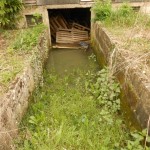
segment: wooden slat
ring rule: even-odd
[[[88,32],[89,31],[83,31],[71,29],[58,29],[60,30],[56,32],[56,43],[75,43],[81,41],[85,41],[89,39]]]
[[[61,27],[67,29],[67,23],[64,21],[65,19],[64,20],[62,16],[58,16],[57,19],[58,21],[61,25]]]
[[[72,26],[73,29],[84,30],[90,31],[90,28],[88,28],[79,24],[75,23],[73,23]]]

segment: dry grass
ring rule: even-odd
[[[119,49],[115,49],[115,52],[114,52],[112,57],[115,57],[120,63],[115,64],[113,68],[114,72],[114,74],[116,74],[125,69],[126,71],[126,76],[128,76],[128,72],[131,68],[134,69],[141,79],[146,84],[148,88],[150,87],[149,83],[150,83],[150,42],[150,29],[143,28],[135,26],[136,27],[127,27],[123,29],[121,28],[123,27],[116,27],[110,28],[112,27],[107,27],[107,29],[113,36],[115,42],[116,40],[116,44],[118,48]],[[124,58],[124,61],[121,59]]]

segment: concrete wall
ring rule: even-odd
[[[49,18],[47,8],[44,6],[26,6],[22,12],[22,18],[19,23],[19,28],[26,28],[27,26],[26,15],[28,15],[41,14],[43,20],[43,24],[44,24],[48,27],[47,30],[47,34],[48,32],[47,37],[48,44],[50,47],[51,43],[50,29]]]
[[[56,4],[54,5],[65,4],[77,4],[81,1],[79,0],[37,0],[37,5],[51,5]]]
[[[128,116],[126,119],[127,119],[127,122],[134,121],[136,120],[140,125],[142,128],[146,128],[150,112],[150,87],[147,87],[146,83],[142,80],[141,75],[140,77],[141,72],[137,72],[137,70],[132,66],[127,69],[127,67],[130,63],[131,62],[126,62],[126,55],[121,55],[117,56],[117,60],[115,57],[112,57],[112,53],[114,53],[114,50],[119,50],[118,47],[117,42],[111,34],[107,32],[107,30],[101,27],[100,23],[96,23],[92,25],[92,34],[91,36],[92,40],[92,44],[94,48],[94,50],[97,56],[98,60],[101,65],[106,65],[110,64],[110,60],[115,61],[115,64],[119,65],[120,64],[124,64],[125,66],[122,66],[121,65],[121,69],[115,70],[117,72],[115,75],[118,79],[121,85],[121,88],[123,92],[122,94],[122,98],[123,108],[125,112]],[[128,108],[125,106],[129,106],[129,110],[125,109]],[[128,72],[128,74],[126,77],[126,72]],[[129,111],[133,112],[129,114]],[[135,124],[135,123],[136,122],[132,123]],[[128,115],[133,115],[131,116]]]
[[[27,64],[22,73],[18,74],[14,81],[11,84],[8,91],[4,96],[0,98],[0,150],[8,150],[12,149],[10,147],[12,143],[12,139],[13,141],[15,136],[16,137],[18,130],[18,126],[20,122],[28,107],[29,102],[29,98],[33,91],[42,79],[43,69],[43,65],[48,55],[46,32],[44,32],[41,36],[39,40],[39,44],[35,47],[34,52],[35,52],[32,57],[31,61]]]

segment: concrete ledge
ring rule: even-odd
[[[109,65],[110,61],[111,58],[113,60],[111,61],[116,61],[115,63],[119,65],[120,63],[126,65],[124,66],[120,66],[123,67],[119,70],[116,70],[115,76],[117,77],[120,83],[122,88],[123,94],[124,95],[122,99],[123,103],[124,104],[129,106],[129,108],[133,115],[131,118],[128,117],[127,123],[128,122],[132,121],[133,116],[135,118],[142,128],[146,128],[148,119],[150,112],[150,89],[144,79],[140,76],[141,72],[139,71],[138,73],[137,69],[132,66],[128,68],[127,67],[129,62],[126,62],[126,55],[117,55],[117,59],[114,58],[116,57],[112,57],[111,54],[112,54],[114,49],[118,49],[116,50],[119,51],[120,46],[118,45],[116,40],[115,39],[106,29],[102,28],[100,24],[99,23],[95,23],[92,27],[92,35],[91,35],[93,47],[96,54],[99,62],[102,66],[107,65]],[[124,110],[124,111],[128,112],[130,110]],[[123,104],[123,110],[125,107]],[[132,123],[135,124],[135,123],[136,122]],[[127,73],[128,75],[125,74]]]
[[[1,96],[0,107],[0,150],[8,150],[12,149],[10,147],[12,143],[12,141],[17,134],[19,124],[28,107],[29,102],[29,98],[31,95],[33,91],[39,83],[42,78],[43,70],[44,63],[48,55],[47,41],[46,36],[46,32],[44,32],[41,36],[39,40],[39,44],[35,47],[33,56],[30,62],[27,64],[22,73],[18,74],[14,81],[11,84],[7,93],[2,97]]]

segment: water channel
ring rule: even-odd
[[[25,117],[20,125],[22,129],[19,134],[19,139],[16,140],[17,149],[32,150],[102,150],[109,150],[114,149],[118,150],[127,145],[126,141],[129,139],[129,131],[126,127],[118,107],[120,101],[116,101],[118,96],[115,92],[115,88],[113,91],[115,103],[111,102],[108,104],[105,100],[109,91],[107,90],[111,85],[107,85],[107,70],[99,71],[100,69],[97,63],[94,55],[91,50],[85,51],[86,50],[64,49],[56,49],[51,51],[49,56],[44,74],[44,79],[43,86],[39,87],[34,93],[31,99],[31,104]],[[106,95],[105,99],[103,97],[97,101],[97,93],[99,96]],[[97,87],[99,82],[102,82],[101,87]],[[113,82],[111,82],[113,86],[118,86]],[[107,89],[102,89],[105,85]],[[103,102],[99,101],[103,99]]]

